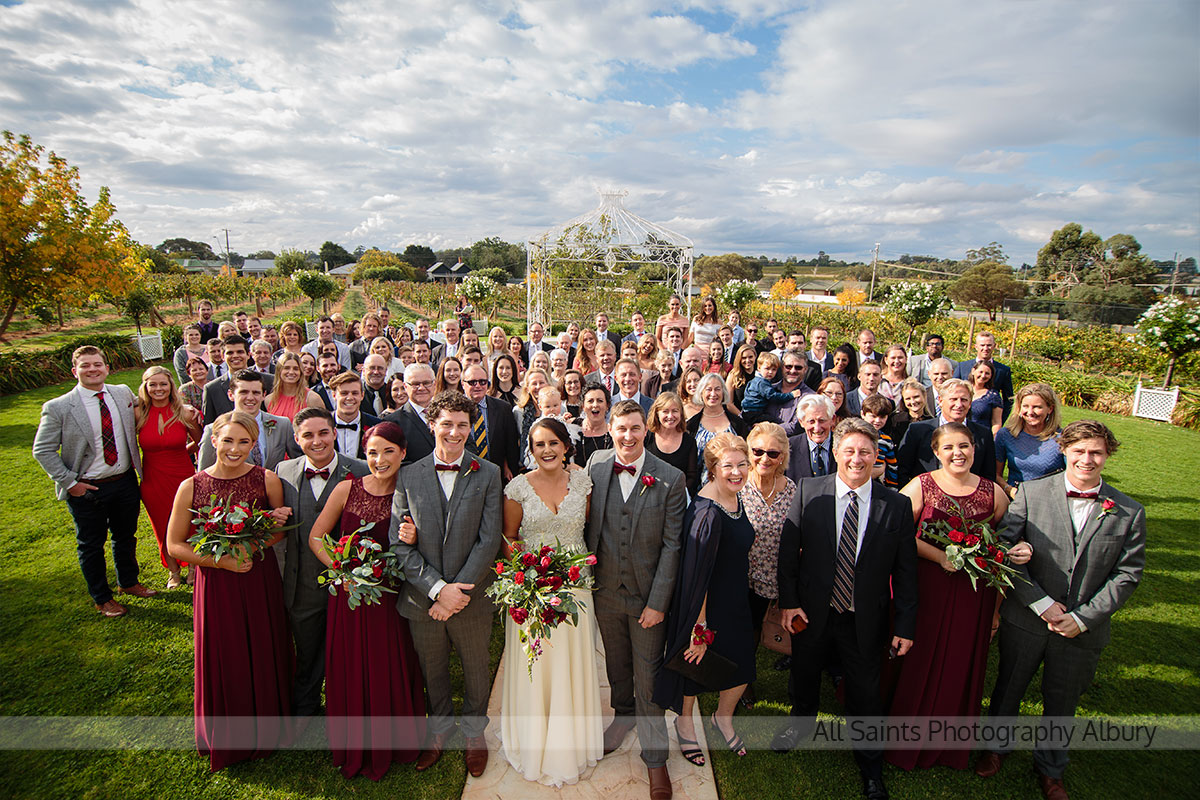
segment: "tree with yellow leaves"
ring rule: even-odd
[[[861,289],[856,283],[847,283],[845,288],[837,296],[838,304],[843,307],[852,310],[854,306],[863,304],[866,299],[866,292]]]
[[[116,217],[107,187],[101,187],[97,204],[89,206],[79,190],[79,170],[51,151],[43,162],[44,148],[25,135],[19,136],[4,130],[0,154],[0,314],[0,341],[19,305],[78,305],[92,298],[110,298],[123,295],[147,269],[126,229]]]
[[[797,288],[795,280],[789,277],[777,281],[772,287],[770,291],[771,298],[777,300],[787,300],[793,298],[797,293]]]

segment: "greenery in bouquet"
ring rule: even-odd
[[[271,509],[253,509],[244,502],[233,503],[228,500],[220,500],[212,494],[208,504],[197,509],[190,509],[194,515],[192,521],[196,533],[187,539],[197,554],[210,556],[215,560],[231,556],[239,564],[252,555],[263,557],[263,549],[280,528],[273,519]]]
[[[527,658],[527,669],[532,680],[532,667],[542,651],[542,641],[549,638],[556,627],[567,621],[574,627],[584,606],[573,594],[574,589],[591,589],[594,583],[585,568],[597,562],[593,553],[564,551],[557,539],[554,546],[543,546],[537,551],[526,551],[522,542],[516,542],[511,556],[506,560],[498,560],[494,568],[498,577],[487,590],[487,595],[504,608],[518,628],[521,643]]]
[[[1009,545],[1001,540],[995,530],[988,522],[971,520],[956,507],[956,513],[944,520],[928,521],[922,524],[921,535],[925,540],[943,547],[950,564],[967,575],[974,589],[978,589],[978,582],[982,580],[986,585],[996,589],[1003,595],[1012,587],[1012,577],[1019,574],[1008,562]]]
[[[318,576],[318,584],[326,586],[331,595],[336,595],[340,590],[346,594],[349,608],[354,610],[361,604],[379,604],[384,592],[396,593],[389,585],[403,581],[403,570],[395,554],[364,533],[372,528],[375,524],[360,520],[360,528],[335,540],[331,535],[326,535],[321,542],[333,564]]]

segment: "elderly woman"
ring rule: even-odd
[[[185,376],[190,379],[179,388],[179,393],[185,403],[193,407],[198,412],[202,412],[203,405],[202,400],[204,387],[209,380],[210,370],[208,362],[195,356],[187,360]]]
[[[755,533],[754,541],[749,554],[749,596],[755,643],[760,640],[764,618],[769,606],[778,599],[777,572],[780,535],[796,489],[796,483],[786,476],[790,453],[788,438],[782,426],[769,422],[760,422],[752,428],[747,439],[750,455],[751,469],[745,485],[740,492],[742,502]],[[754,688],[752,683],[743,696],[743,704],[752,708],[754,701]]]
[[[703,376],[698,382],[695,394],[701,405],[701,411],[687,420],[686,430],[696,438],[698,452],[702,455],[709,441],[718,434],[727,432],[743,437],[749,432],[749,428],[740,415],[730,412],[727,407],[729,396],[723,380],[717,375],[710,373]],[[708,474],[702,470],[701,482],[708,480]]]
[[[896,409],[890,418],[887,433],[894,442],[900,442],[911,423],[933,418],[932,412],[928,407],[928,391],[926,387],[914,378],[907,378],[901,385],[899,390],[900,401],[896,403]]]
[[[645,444],[645,448],[684,473],[689,497],[694,497],[700,486],[699,456],[694,437],[686,431],[682,401],[675,392],[661,392],[655,400],[648,413],[647,425],[648,433]]]
[[[996,469],[995,480],[1009,496],[1014,496],[1019,483],[1039,478],[1051,473],[1065,469],[1065,461],[1057,441],[1060,430],[1059,401],[1053,388],[1046,383],[1033,383],[1022,387],[1016,394],[1013,405],[1017,411],[998,432],[995,439]],[[1006,463],[1008,468],[1007,481],[1004,474]]]
[[[555,386],[561,386],[565,374],[568,370],[568,353],[559,347],[549,353],[550,377]]]
[[[747,751],[733,724],[733,714],[746,686],[754,681],[756,648],[749,597],[749,556],[756,534],[739,496],[750,471],[749,447],[742,437],[723,432],[712,439],[704,453],[706,471],[710,476],[685,514],[678,575],[666,623],[664,660],[655,682],[653,702],[680,714],[674,723],[683,756],[696,766],[705,764],[692,719],[696,695],[702,691],[719,691],[717,709],[710,719],[726,748],[741,758]],[[718,655],[734,664],[732,675],[716,685],[703,685],[668,666],[679,658],[687,664],[699,664],[710,655]]]

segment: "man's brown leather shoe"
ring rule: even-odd
[[[111,599],[103,604],[98,604],[95,606],[105,617],[112,618],[120,617],[126,615],[127,610],[124,606]]]
[[[431,735],[426,748],[420,753],[414,769],[419,772],[427,770],[435,764],[440,758],[446,743],[450,735],[449,733]]]
[[[1065,788],[1064,781],[1060,778],[1053,778],[1039,774],[1038,779],[1041,792],[1045,800],[1069,800],[1068,794]]]
[[[648,767],[650,791],[650,796],[651,800],[670,800],[673,794],[671,782],[666,766]]]
[[[123,587],[118,590],[124,594],[128,594],[143,598],[149,598],[157,595],[158,591],[144,586],[139,583],[129,587]]]
[[[984,751],[977,761],[974,770],[975,774],[982,778],[990,778],[997,774],[1000,769],[1003,762],[1008,754],[1002,754],[991,751]]]
[[[488,751],[485,737],[468,737],[466,740],[465,761],[468,772],[473,777],[479,778],[486,769],[488,758]]]
[[[607,755],[619,749],[628,733],[637,725],[634,720],[617,716],[605,730],[603,740],[603,755]]]

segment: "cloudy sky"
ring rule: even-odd
[[[813,256],[818,251],[864,260],[877,241],[884,259],[907,253],[959,257],[969,248],[999,240],[1018,263],[1032,260],[1053,229],[1074,220],[1104,236],[1133,233],[1153,258],[1200,254],[1200,82],[1197,55],[1200,3],[1069,0],[964,3],[959,0],[795,2],[780,0],[583,1],[268,0],[0,0],[0,126],[27,134],[80,167],[88,194],[107,184],[125,224],[144,243],[176,236],[207,240],[228,227],[233,250],[315,248],[327,238],[352,247],[459,246],[490,235],[520,242],[598,205],[598,188],[627,188],[629,210],[693,238],[697,252]]]

